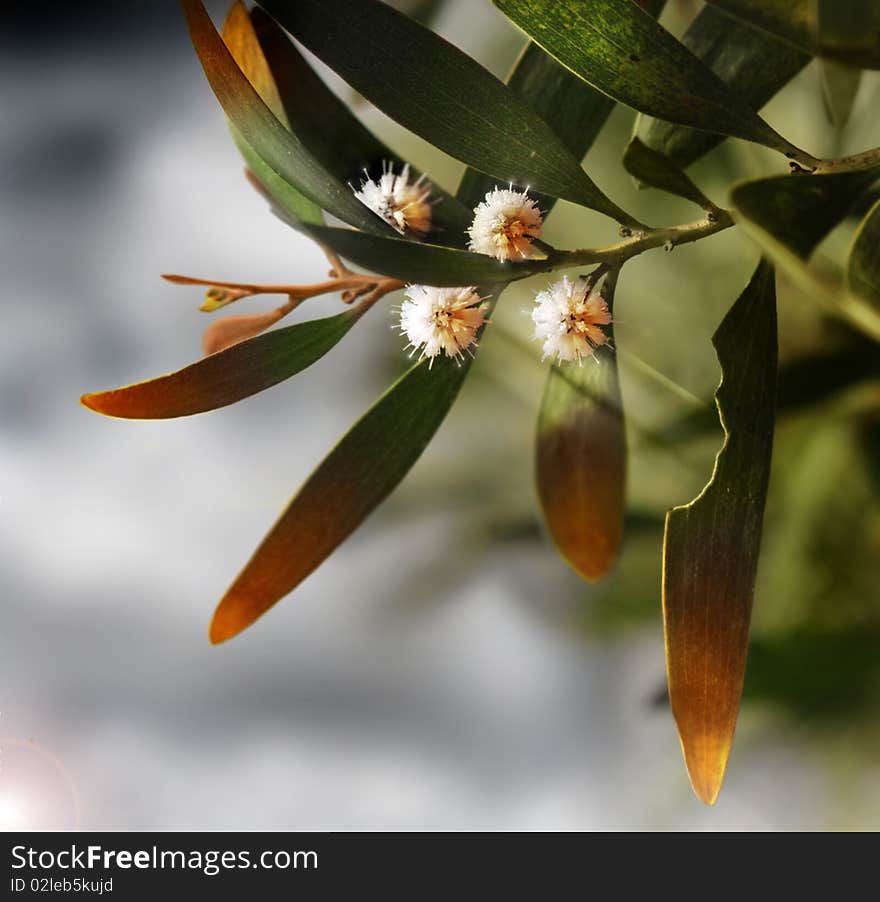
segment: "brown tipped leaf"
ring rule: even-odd
[[[723,779],[736,724],[745,671],[748,636],[774,433],[777,368],[776,306],[773,268],[762,260],[750,282],[712,337],[723,375],[715,397],[726,438],[710,481],[696,499],[667,513],[663,557],[663,606],[669,695],[693,789],[703,802],[714,805]]]
[[[549,373],[538,422],[536,457],[536,480],[544,521],[561,555],[580,576],[591,582],[604,578],[616,559],[622,535],[625,505],[626,451],[625,431],[615,353],[608,348],[599,348],[594,361],[555,364]],[[613,339],[608,325],[609,338]]]
[[[332,317],[298,324],[244,340],[173,373],[143,382],[108,391],[83,395],[82,404],[99,413],[112,417],[143,419],[171,418],[195,414],[228,405],[278,384],[309,366],[330,350],[348,331],[363,311],[356,307]],[[260,323],[264,327],[272,323]]]

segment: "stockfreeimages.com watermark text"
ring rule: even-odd
[[[278,870],[296,869],[313,870],[318,869],[318,855],[316,851],[299,850],[295,851],[273,850],[254,852],[247,850],[194,850],[188,851],[161,849],[154,845],[150,848],[133,850],[109,849],[99,845],[78,846],[74,844],[61,850],[40,850],[22,845],[12,847],[12,870],[46,871],[99,870],[105,872],[139,870],[182,870],[199,871],[210,877],[227,870],[251,869]]]

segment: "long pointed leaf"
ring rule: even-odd
[[[358,201],[349,187],[332,175],[276,117],[236,63],[234,58],[217,32],[200,0],[182,0],[193,42],[209,82],[234,127],[244,139],[279,176],[316,204],[349,224],[377,234],[393,234],[393,230]]]
[[[471,364],[468,357],[463,364],[442,357],[432,367],[424,360],[402,376],[350,430],[310,476],[219,603],[210,628],[211,642],[224,642],[244,630],[314,571],[364,520],[391,493],[416,462],[452,406]]]
[[[264,0],[262,6],[285,28],[387,115],[444,151],[475,168],[505,182],[511,181],[597,210],[623,222],[637,224],[604,195],[581,168],[578,161],[542,119],[534,115],[517,95],[471,58],[429,30],[377,0]]]
[[[713,805],[720,790],[736,724],[745,669],[750,621],[774,431],[777,366],[776,304],[772,266],[762,261],[742,295],[733,306],[713,337],[723,376],[715,397],[726,436],[710,481],[696,499],[667,513],[663,556],[663,610],[670,700],[694,791],[703,802]]]
[[[781,41],[760,30],[731,18],[713,7],[707,5],[697,16],[682,36],[682,44],[709,67],[728,87],[754,110],[759,110],[810,61],[808,54]],[[690,128],[661,119],[643,116],[638,123],[639,134],[647,146],[664,154],[680,167],[687,167],[720,143],[724,136]]]
[[[597,351],[596,362],[554,364],[548,376],[538,423],[536,455],[536,479],[544,520],[562,556],[578,574],[588,581],[597,581],[606,575],[616,559],[622,535],[625,509],[626,449],[625,431],[615,353],[606,347]]]
[[[593,0],[588,4],[570,0],[494,0],[497,6],[537,43],[577,75],[607,95],[642,112],[684,125],[741,138],[763,144],[786,153],[798,151],[764,122],[745,101],[732,91],[707,67],[637,5],[626,0]]]
[[[84,395],[81,403],[96,412],[113,417],[143,419],[171,418],[196,414],[229,405],[284,381],[314,363],[342,339],[359,317],[360,311],[356,308],[334,316],[278,329],[241,342],[168,375],[112,390]]]
[[[365,169],[376,177],[385,162],[393,163],[398,173],[406,162],[366,128],[345,103],[334,94],[306,61],[285,33],[263,10],[256,8],[250,14],[251,28],[275,85],[282,112],[279,116],[313,156],[338,180],[346,184],[359,181]],[[472,211],[435,183],[431,187],[431,198],[436,201],[432,218],[432,240],[443,244],[464,245]],[[421,173],[411,165],[412,178],[417,178]]]

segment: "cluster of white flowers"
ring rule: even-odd
[[[441,354],[460,359],[465,351],[472,353],[486,319],[483,300],[473,286],[448,288],[410,285],[400,311],[400,328],[419,357],[433,359]],[[612,322],[611,314],[601,292],[592,281],[580,277],[572,282],[565,277],[538,294],[532,315],[535,339],[543,341],[544,358],[554,357],[560,362],[580,362],[593,355],[598,347],[608,344],[608,337],[600,328]],[[523,192],[495,187],[474,210],[474,219],[468,231],[470,250],[503,261],[519,261],[534,257],[536,253],[534,242],[541,234],[543,216],[535,201]],[[426,237],[431,227],[430,185],[422,177],[410,184],[408,164],[396,175],[391,164],[384,164],[382,176],[376,181],[366,180],[355,193],[361,201],[400,233],[420,240]]]

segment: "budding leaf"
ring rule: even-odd
[[[723,377],[715,396],[725,436],[710,482],[693,502],[667,512],[663,555],[663,609],[670,704],[676,721],[691,781],[698,798],[714,805],[722,782],[736,724],[745,670],[748,638],[774,432],[777,365],[776,307],[773,268],[763,261],[713,337]]]
[[[646,186],[654,187],[685,198],[707,210],[713,209],[714,205],[679,167],[667,157],[646,145],[637,136],[630,141],[623,158],[623,165],[631,175]]]

